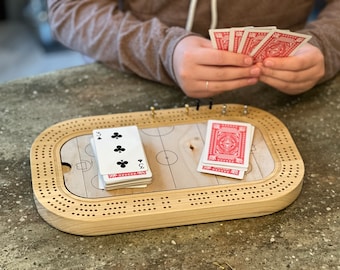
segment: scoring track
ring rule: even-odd
[[[189,107],[155,111],[126,113],[88,117],[68,120],[49,127],[38,136],[32,146],[30,155],[32,182],[34,197],[38,212],[46,222],[63,231],[83,235],[98,235],[214,221],[257,216],[273,213],[286,207],[296,199],[301,190],[304,171],[304,164],[296,146],[284,124],[274,116],[260,109],[229,103],[227,107],[223,105],[215,105],[211,108],[202,105],[199,111]],[[110,191],[99,190],[96,186],[97,171],[89,141],[93,129],[137,125],[140,130],[143,143],[153,176],[153,182],[146,189],[129,189]],[[205,124],[208,119],[237,121],[250,123],[255,126],[255,131],[250,162],[251,166],[244,180],[234,180],[197,172],[196,167],[204,144]]]

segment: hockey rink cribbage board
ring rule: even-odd
[[[257,108],[235,104],[216,104],[212,106],[189,107],[161,110],[155,110],[88,117],[69,120],[54,125],[48,128],[37,137],[31,148],[31,163],[32,183],[37,210],[44,220],[61,231],[79,235],[100,235],[157,228],[259,216],[273,213],[286,207],[296,199],[301,190],[304,172],[303,161],[289,132],[281,121],[269,113]],[[143,145],[152,173],[152,183],[145,188],[128,188],[112,190],[103,190],[98,188],[98,169],[90,143],[93,129],[97,129],[132,125],[136,125],[139,129]],[[252,124],[255,128],[250,157],[249,167],[244,179],[240,180],[197,172],[197,165],[204,146],[206,123],[210,119],[244,122]]]

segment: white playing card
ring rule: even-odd
[[[122,127],[103,129],[98,129],[93,131],[94,148],[96,153],[99,172],[103,175],[114,174],[119,178],[118,173],[126,176],[127,174],[131,175],[133,174],[138,175],[138,173],[148,171],[148,166],[142,143],[140,137],[138,129],[136,126],[128,126],[126,127]]]
[[[99,170],[98,174],[100,187],[107,189],[133,187],[143,187],[151,182],[152,173],[148,165],[138,130],[136,126],[124,127],[94,130],[91,142],[96,157]]]
[[[150,184],[152,179],[150,174],[150,178],[149,178],[138,180],[135,178],[130,180],[120,181],[119,180],[116,182],[112,181],[112,178],[109,182],[104,180],[104,176],[102,175],[98,172],[98,188],[104,190],[104,189],[108,190],[122,188],[143,188],[147,187],[147,184]],[[95,150],[94,143],[94,139],[92,138],[91,137],[90,142],[95,156],[96,162],[97,160],[97,154]]]

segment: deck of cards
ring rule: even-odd
[[[98,169],[99,188],[108,190],[122,188],[143,188],[152,182],[152,175],[144,150],[138,129],[136,126],[127,126],[125,127],[119,127],[93,130],[93,136],[91,139],[91,145],[97,161]]]
[[[249,123],[229,121],[213,120],[208,121],[204,147],[197,169],[200,172],[239,179],[243,179],[249,165],[249,160],[254,131],[254,127]]]
[[[253,57],[255,63],[259,62],[263,62],[264,59],[270,57],[287,57],[295,54],[298,49],[310,40],[311,36],[303,34],[292,32],[288,30],[280,30],[273,26],[263,27],[254,27],[250,26],[248,27],[217,29],[210,29],[209,32],[210,37],[213,47],[220,50],[224,50],[236,53],[245,54]]]

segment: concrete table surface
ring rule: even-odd
[[[340,74],[332,80],[316,87],[307,93],[297,96],[287,96],[265,85],[260,85],[227,93],[214,98],[214,103],[234,103],[251,105],[267,111],[279,118],[288,128],[305,162],[305,176],[301,194],[293,204],[281,211],[267,216],[126,233],[94,237],[82,237],[61,232],[47,224],[40,216],[35,207],[31,182],[29,152],[34,139],[45,129],[56,123],[79,117],[148,110],[151,105],[158,109],[180,107],[187,103],[194,106],[196,101],[187,97],[177,88],[165,86],[133,76],[110,70],[99,64],[91,64],[0,84],[0,226],[1,240],[0,269],[283,269],[340,269],[340,212],[339,208],[340,176]],[[209,100],[202,100],[200,104],[208,104]]]

